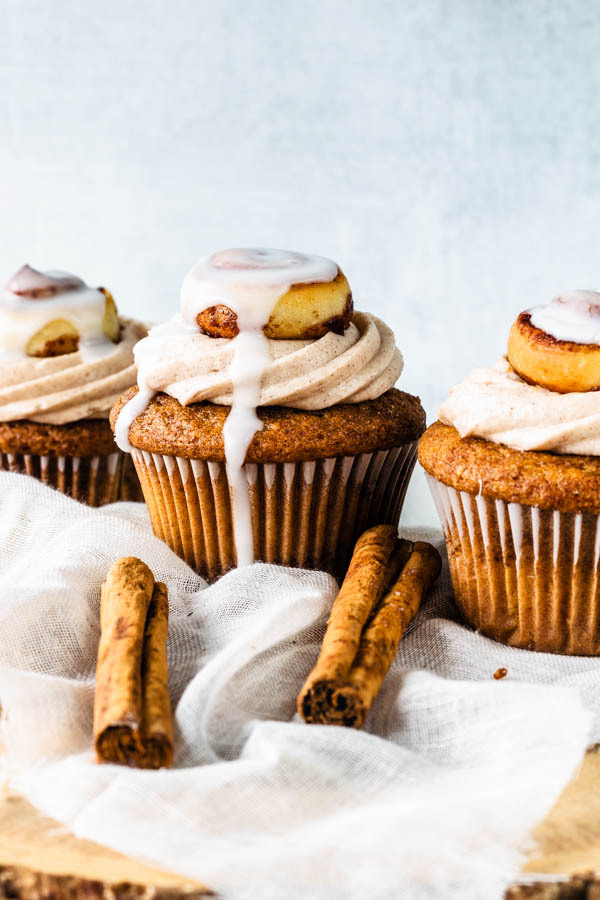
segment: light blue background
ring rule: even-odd
[[[181,278],[197,257],[228,245],[266,245],[311,250],[336,258],[349,276],[358,306],[377,312],[394,327],[407,364],[399,386],[421,395],[431,421],[448,386],[475,364],[492,362],[504,348],[510,322],[520,309],[545,300],[562,288],[598,286],[600,171],[600,5],[585,0],[512,2],[344,0],[195,2],[191,0],[102,0],[0,0],[0,274],[5,277],[24,262],[69,269],[112,289],[123,311],[150,319],[167,318],[176,308]],[[420,474],[411,485],[405,522],[434,522],[434,513]]]

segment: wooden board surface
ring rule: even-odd
[[[187,898],[205,897],[211,894],[207,887],[142,864],[95,844],[75,838],[57,823],[42,816],[27,802],[13,793],[0,794],[0,897],[22,897],[28,900],[45,897],[55,899],[92,894],[111,898],[145,896],[155,898],[169,898],[183,895]],[[511,889],[510,900],[522,897],[580,898],[600,897],[600,882],[596,882],[592,873],[600,871],[600,753],[589,752],[577,776],[564,792],[547,818],[538,826],[535,835],[539,845],[525,867],[526,876],[544,875],[553,877],[555,885],[541,885],[537,888]],[[565,884],[573,875],[588,875],[584,880],[573,880],[568,888]]]
[[[534,834],[539,843],[539,849],[531,856],[525,871],[549,874],[567,875],[600,871],[600,753],[592,751],[587,754],[582,767],[576,778],[569,784],[548,816],[538,827]]]
[[[27,896],[67,896],[78,882],[89,888],[90,884],[120,886],[113,894],[130,896],[147,893],[157,897],[179,895],[190,897],[209,896],[211,892],[204,886],[137,862],[96,844],[75,838],[61,825],[43,816],[25,800],[16,794],[0,793],[0,897],[22,896],[25,887]],[[94,894],[98,892],[90,888],[86,893]],[[12,886],[13,892],[6,889],[7,884]],[[140,890],[132,890],[130,886],[138,886]],[[153,888],[146,893],[142,888]]]

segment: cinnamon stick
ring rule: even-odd
[[[142,706],[141,729],[142,754],[140,767],[154,769],[172,765],[174,744],[171,706],[167,679],[168,673],[167,654],[166,650],[168,626],[168,592],[165,584],[157,582],[154,587],[152,598],[147,615],[142,658]]]
[[[397,551],[399,544],[397,531],[392,525],[377,525],[365,531],[357,541],[345,579],[333,605],[319,657],[316,665],[306,682],[298,699],[298,712],[307,721],[321,721],[322,715],[319,710],[329,708],[328,696],[333,686],[345,680],[358,650],[363,629],[369,617],[379,602],[388,584],[396,574],[395,567],[399,568],[402,562]],[[390,566],[394,567],[394,573],[390,573]],[[404,541],[403,548],[409,543]]]
[[[441,562],[438,552],[428,543],[416,541],[411,555],[392,588],[383,598],[373,618],[364,630],[356,657],[346,681],[343,685],[334,688],[330,703],[329,719],[340,719],[339,723],[349,727],[361,728],[397,652],[400,641],[417,613],[423,599],[438,576],[441,569]]]
[[[167,683],[166,639],[168,622],[167,588],[162,583],[155,584],[152,572],[142,561],[134,557],[126,557],[118,560],[110,570],[101,592],[101,636],[98,654],[94,711],[94,737],[97,757],[100,762],[110,762],[143,768],[157,768],[171,764],[173,752],[173,734]]]
[[[438,552],[429,544],[418,542],[413,546],[410,542],[398,540],[392,528],[392,549],[386,559],[390,532],[380,531],[390,526],[379,526],[362,535],[357,544],[347,577],[334,604],[318,662],[298,697],[298,711],[307,722],[361,727],[397,651],[399,642],[417,612],[422,600],[439,574],[441,563]],[[356,568],[361,565],[367,570],[362,579],[357,578]],[[386,552],[381,552],[383,535],[386,539]],[[363,614],[368,606],[372,612],[371,618]]]
[[[342,679],[347,675],[358,649],[362,630],[370,614],[380,600],[385,588],[386,571],[397,542],[397,530],[390,525],[380,525],[368,529],[357,541],[348,570],[340,591],[333,605],[327,629],[317,664],[311,677],[315,685],[323,679],[332,680]]]

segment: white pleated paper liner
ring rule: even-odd
[[[307,462],[246,464],[244,470],[249,488],[256,560],[290,566],[316,568],[338,574],[342,573],[349,560],[356,537],[372,524],[386,523],[397,524],[416,457],[416,441],[390,450]],[[148,453],[134,448],[132,453],[155,533],[200,574],[211,581],[235,566],[236,557],[229,484],[225,464]]]
[[[427,479],[440,517],[446,541],[455,600],[466,622],[490,637],[508,645],[540,651],[588,656],[600,654],[600,517],[593,513],[563,512],[501,501],[454,489],[428,475]]]
[[[122,474],[125,455],[119,451],[107,455],[87,457],[42,455],[15,453],[0,453],[0,469],[29,475],[83,503],[93,506],[99,506],[114,502],[120,498]]]

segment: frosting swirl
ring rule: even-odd
[[[3,361],[0,357],[0,421],[6,422],[24,419],[38,423],[63,424],[87,418],[108,418],[109,411],[120,395],[137,380],[133,349],[136,343],[147,334],[147,329],[140,323],[127,319],[121,319],[122,330],[119,344],[111,343],[107,353],[89,360],[82,351],[46,358],[23,357],[19,360]]]
[[[440,408],[439,418],[442,423],[454,426],[462,437],[476,436],[520,450],[550,451],[559,454],[600,455],[600,393],[596,391],[563,394],[530,384],[522,380],[503,356],[494,367],[475,368],[464,381],[451,388],[447,399]]]
[[[340,403],[357,403],[379,397],[394,385],[402,370],[403,362],[390,328],[374,316],[356,312],[352,322],[343,335],[329,333],[317,340],[268,340],[269,360],[262,373],[257,406],[279,405],[308,410],[318,410]],[[179,315],[169,323],[157,326],[135,347],[135,357],[139,372],[139,383],[150,391],[167,393],[185,405],[205,400],[222,405],[232,406],[233,392],[230,368],[234,352],[234,343],[231,339],[213,338],[187,327]]]

